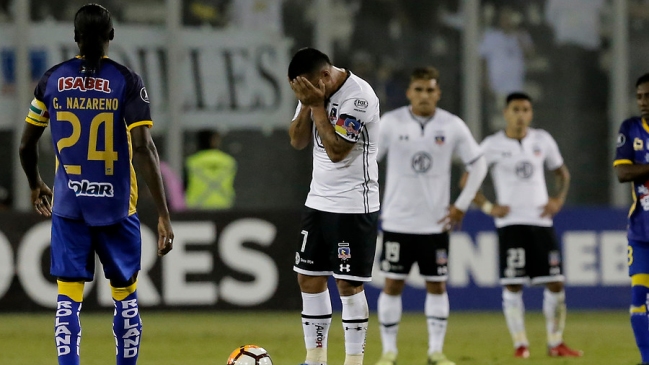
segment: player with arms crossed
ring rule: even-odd
[[[646,158],[649,147],[647,143],[649,139],[649,72],[638,78],[636,85],[636,98],[641,116],[628,119],[623,122],[619,130],[614,168],[620,182],[631,182],[633,186],[632,190],[634,201],[629,214],[629,220],[627,236],[628,240],[628,256],[629,274],[631,278],[632,292],[630,311],[630,321],[641,356],[643,365],[649,364],[649,324],[648,317],[649,291],[649,163]]]
[[[386,192],[384,197],[382,214],[383,246],[380,262],[380,267],[386,277],[385,286],[378,299],[378,315],[383,346],[383,355],[376,365],[395,365],[397,356],[397,334],[402,312],[402,292],[413,263],[418,263],[420,273],[426,282],[425,312],[428,330],[428,364],[441,365],[455,365],[444,356],[442,350],[449,312],[449,302],[446,290],[449,230],[460,224],[487,172],[486,162],[478,145],[467,126],[460,118],[436,106],[441,96],[438,71],[432,67],[415,69],[412,73],[406,94],[411,104],[385,114],[380,122],[379,160],[387,154]],[[470,170],[466,185],[455,203],[449,206],[452,159],[454,154],[459,156]]]
[[[378,168],[376,161],[379,117],[379,101],[370,85],[347,70],[333,66],[326,55],[315,49],[303,48],[294,55],[288,69],[289,82],[299,102],[296,112],[289,129],[292,147],[303,149],[313,142],[313,171],[310,191],[306,200],[300,240],[295,259],[295,267],[303,301],[302,320],[307,353],[305,363],[309,365],[327,364],[327,344],[332,308],[327,282],[329,276],[333,274],[342,302],[342,318],[345,341],[345,365],[362,365],[369,313],[363,283],[370,281],[376,244],[379,203]]]
[[[518,92],[507,95],[504,113],[506,128],[486,138],[481,145],[491,172],[495,188],[497,203],[492,203],[479,191],[474,200],[484,213],[494,217],[499,239],[500,281],[504,288],[502,293],[504,315],[515,346],[515,357],[528,358],[530,354],[524,322],[523,284],[545,285],[543,310],[546,320],[548,355],[555,357],[581,357],[583,352],[567,347],[563,341],[563,331],[565,326],[566,308],[560,249],[553,227],[553,218],[563,206],[569,187],[570,175],[555,141],[549,133],[543,130],[529,127],[533,117],[532,100],[527,94]],[[553,173],[556,179],[556,196],[549,197],[544,174],[544,166]]]
[[[95,252],[102,263],[105,276],[109,280],[115,307],[113,329],[116,345],[116,361],[118,365],[132,365],[137,363],[142,326],[139,313],[136,287],[141,255],[140,223],[136,212],[137,184],[132,158],[149,187],[158,211],[158,255],[163,256],[171,250],[174,238],[160,175],[158,155],[149,131],[152,124],[147,93],[140,76],[124,66],[107,58],[108,43],[115,37],[110,13],[100,5],[90,3],[80,8],[74,17],[75,37],[81,55],[52,67],[46,72],[38,84],[27,117],[20,148],[21,163],[29,182],[34,208],[39,214],[52,217],[51,258],[51,274],[57,278],[58,294],[55,324],[55,339],[59,365],[78,365],[81,334],[79,315],[82,306],[84,283],[94,279]],[[50,207],[52,191],[43,181],[38,170],[38,141],[49,124],[57,163],[54,185],[56,198]]]

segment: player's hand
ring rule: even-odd
[[[290,85],[298,100],[304,105],[309,107],[316,106],[323,106],[325,98],[325,86],[323,81],[319,80],[317,87],[304,77],[298,76],[293,80],[289,80]]]
[[[173,246],[174,235],[169,218],[160,217],[158,221],[158,251],[157,253],[160,257],[165,255],[172,250]]]
[[[465,213],[457,208],[453,205],[451,205],[448,210],[448,214],[443,218],[436,223],[443,224],[444,230],[446,231],[455,230],[453,229],[459,230],[461,227],[461,223],[465,214]]]
[[[510,210],[509,206],[503,206],[495,204],[494,205],[491,211],[490,215],[497,218],[502,218],[509,214]]]
[[[35,188],[31,189],[31,200],[33,205],[36,212],[43,216],[50,217],[52,213],[51,201],[52,199],[52,192],[50,188],[41,180],[40,180]]]
[[[562,199],[550,197],[548,200],[548,203],[544,206],[543,211],[541,215],[541,217],[547,217],[552,218],[562,209],[563,203]]]

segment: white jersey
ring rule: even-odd
[[[495,218],[495,227],[501,227],[518,224],[550,227],[553,223],[552,219],[547,217],[541,218],[544,206],[548,203],[548,195],[544,172],[544,166],[549,170],[555,170],[562,166],[564,162],[556,142],[548,132],[540,129],[529,128],[527,134],[521,141],[507,137],[504,131],[498,132],[486,138],[481,145],[490,168],[498,205],[510,206],[510,213],[502,218]]]
[[[423,234],[441,233],[445,228],[437,222],[446,216],[450,200],[452,155],[457,154],[466,165],[478,159],[482,153],[466,124],[458,117],[438,107],[433,117],[423,121],[413,115],[409,106],[405,106],[385,114],[381,120],[379,147],[379,160],[387,153],[387,162],[386,189],[383,201],[382,218],[382,228],[387,231],[400,233]]]
[[[372,88],[366,81],[348,72],[347,78],[339,89],[330,96],[326,106],[328,117],[338,135],[355,145],[347,156],[340,162],[332,162],[326,152],[314,123],[313,128],[313,171],[310,189],[305,205],[316,210],[337,213],[369,213],[378,211],[380,207],[379,199],[378,166],[376,162],[379,120],[379,100]],[[297,116],[302,106],[298,104],[294,120]]]

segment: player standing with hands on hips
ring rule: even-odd
[[[329,276],[333,275],[342,301],[342,318],[345,341],[345,365],[362,365],[369,314],[363,283],[370,281],[376,244],[379,204],[378,167],[376,162],[379,114],[379,100],[369,84],[349,71],[333,66],[326,54],[311,48],[303,48],[294,55],[288,68],[289,82],[299,102],[289,129],[292,147],[301,150],[313,142],[313,170],[310,190],[306,200],[302,221],[302,227],[294,265],[303,300],[302,320],[306,349],[305,365],[327,365],[327,344],[332,308],[327,282]]]
[[[52,217],[51,258],[51,274],[57,278],[58,293],[55,323],[55,341],[59,365],[79,365],[81,333],[79,314],[82,306],[84,283],[94,279],[95,252],[102,263],[105,277],[109,279],[115,308],[113,325],[116,347],[116,365],[133,365],[137,362],[142,330],[136,288],[141,256],[140,222],[136,212],[137,196],[137,182],[132,160],[149,187],[158,212],[158,255],[163,256],[171,250],[174,238],[160,174],[158,154],[149,131],[152,124],[147,92],[139,75],[107,57],[108,44],[115,37],[110,12],[100,5],[89,4],[80,8],[74,17],[75,39],[80,51],[79,56],[54,66],[46,72],[37,85],[27,118],[20,146],[20,158],[30,186],[32,203],[39,214]],[[57,162],[54,186],[56,197],[51,207],[52,191],[43,181],[38,170],[38,141],[49,124]]]
[[[649,152],[649,100],[649,73],[639,77],[636,83],[636,99],[641,116],[628,119],[623,122],[619,130],[614,168],[620,183],[632,182],[634,201],[629,214],[629,220],[627,236],[628,240],[628,256],[629,274],[631,278],[632,291],[630,311],[630,319],[637,346],[641,355],[642,365],[649,365],[649,322],[648,317],[649,287],[649,163],[646,157]]]
[[[507,95],[504,113],[506,128],[486,138],[481,144],[494,183],[497,203],[492,203],[479,191],[474,200],[484,213],[494,216],[499,238],[500,282],[504,287],[502,294],[504,315],[515,347],[514,357],[527,359],[530,355],[524,320],[523,285],[531,281],[531,285],[546,285],[543,297],[543,311],[546,321],[548,355],[554,357],[581,357],[583,352],[567,347],[563,341],[563,334],[567,311],[563,281],[561,251],[553,227],[553,218],[561,209],[565,201],[569,187],[570,175],[555,141],[549,133],[543,130],[529,127],[533,118],[532,99],[525,93],[518,92]],[[552,172],[556,180],[556,194],[549,198],[544,174],[545,167]]]
[[[449,248],[449,231],[460,224],[487,172],[487,165],[480,149],[467,126],[460,118],[437,106],[441,96],[438,71],[432,67],[414,69],[410,77],[410,83],[406,93],[411,104],[387,113],[381,118],[379,148],[379,160],[387,154],[386,192],[384,197],[382,214],[383,246],[380,262],[381,269],[386,278],[384,288],[378,299],[378,314],[383,350],[383,355],[376,365],[394,365],[397,360],[397,334],[402,312],[402,292],[413,263],[418,263],[420,273],[426,282],[425,312],[428,330],[428,365],[455,365],[442,352],[449,313],[449,301],[446,289],[448,252]],[[465,188],[453,205],[449,205],[452,158],[454,154],[459,156],[470,171]]]

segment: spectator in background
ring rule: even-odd
[[[187,184],[186,195],[186,204],[189,209],[209,210],[228,209],[234,205],[235,193],[233,184],[237,169],[237,163],[233,157],[220,150],[221,137],[218,132],[210,130],[203,130],[198,132],[198,151],[187,158],[185,164]]]
[[[237,29],[241,29],[265,32],[271,32],[279,35],[283,35],[282,22],[282,0],[231,0],[229,8],[229,24]]]
[[[485,85],[489,92],[490,98],[488,115],[490,119],[490,126],[492,130],[498,129],[504,126],[504,121],[500,112],[504,106],[503,101],[509,93],[524,89],[525,73],[525,59],[534,53],[533,42],[528,32],[519,28],[519,23],[516,19],[517,13],[511,8],[503,5],[498,12],[496,26],[485,30],[479,49],[480,54],[485,62],[486,76]]]
[[[553,55],[552,63],[555,68],[555,77],[562,82],[556,84],[557,91],[561,97],[556,100],[561,103],[555,105],[560,109],[565,111],[577,109],[586,109],[592,106],[605,105],[607,96],[606,91],[606,77],[599,67],[599,52],[601,45],[601,27],[600,16],[605,4],[605,0],[547,0],[545,11],[546,21],[554,31],[554,41],[557,48]],[[569,92],[566,92],[565,85],[570,85]]]

